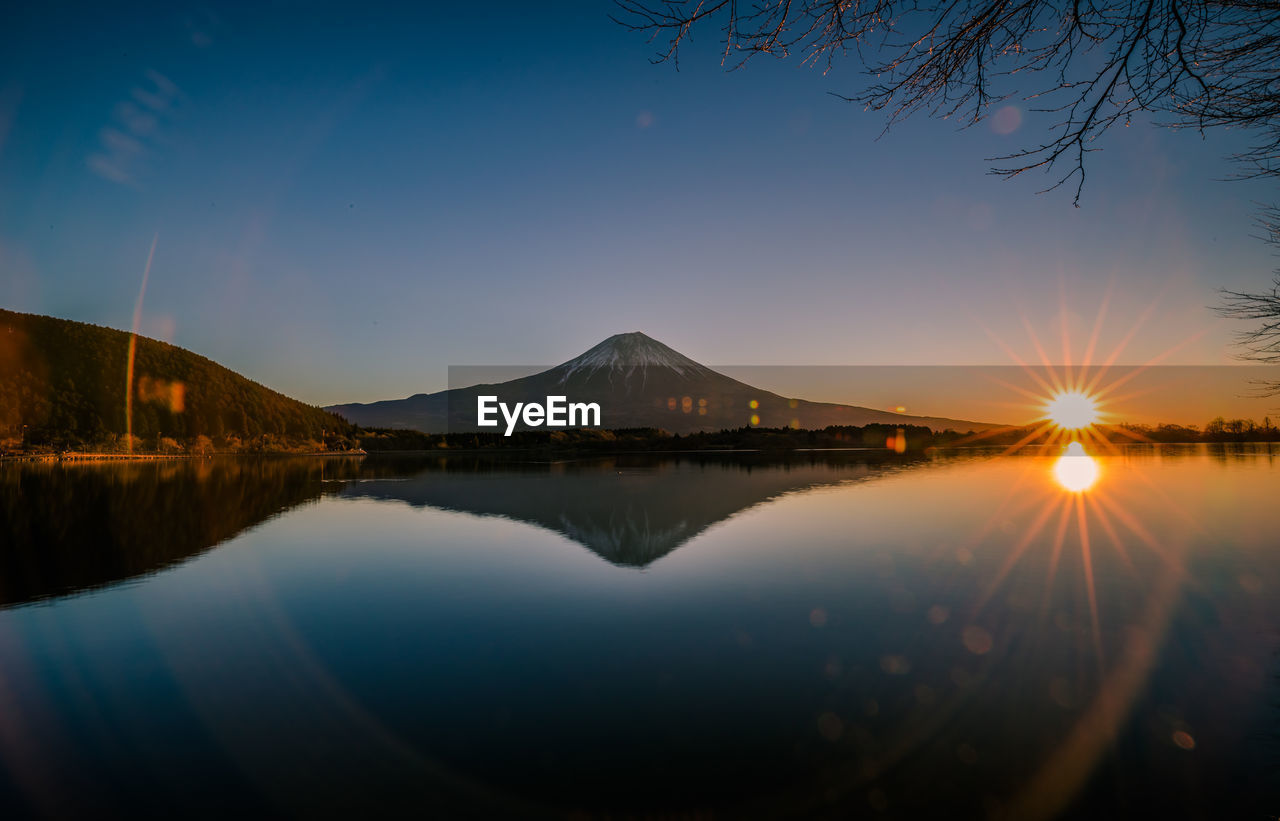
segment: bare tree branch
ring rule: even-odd
[[[1270,291],[1255,293],[1221,289],[1222,300],[1215,309],[1221,316],[1255,323],[1253,327],[1236,334],[1236,343],[1241,350],[1240,358],[1270,364],[1280,363],[1280,270],[1277,270]],[[1280,209],[1267,208],[1257,222],[1265,233],[1264,240],[1274,246],[1280,246]],[[1256,383],[1258,396],[1280,395],[1280,381]]]
[[[1158,0],[1101,4],[1084,0],[958,0],[929,4],[911,0],[720,0],[615,0],[621,25],[646,33],[659,47],[657,61],[674,60],[696,27],[719,25],[725,67],[736,68],[761,54],[782,58],[797,54],[803,62],[831,64],[839,56],[854,55],[870,77],[868,87],[838,96],[886,113],[888,126],[919,112],[944,118],[962,115],[974,123],[989,114],[994,104],[1012,98],[1036,102],[1036,110],[1061,116],[1045,142],[993,159],[992,172],[1009,178],[1036,169],[1058,176],[1046,191],[1075,180],[1075,202],[1080,201],[1087,155],[1103,132],[1141,112],[1169,117],[1168,126],[1204,129],[1233,126],[1258,130],[1259,143],[1237,158],[1248,176],[1280,173],[1280,0]]]

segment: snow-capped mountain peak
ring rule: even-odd
[[[709,370],[695,361],[641,332],[631,332],[611,336],[582,354],[556,367],[562,382],[576,375],[588,377],[598,371],[629,373],[638,369],[661,368],[670,370],[686,378],[706,374]]]

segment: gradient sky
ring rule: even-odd
[[[1233,172],[1222,156],[1244,145],[1242,135],[1175,133],[1139,124],[1110,133],[1092,160],[1080,209],[1067,190],[1036,196],[1050,180],[1038,175],[1007,181],[987,175],[984,158],[1030,145],[1045,132],[1032,113],[1010,134],[920,117],[881,137],[883,117],[829,95],[860,87],[852,62],[826,73],[788,61],[762,61],[726,74],[709,35],[684,53],[679,69],[649,63],[654,47],[607,19],[611,4],[422,4],[410,10],[378,5],[286,2],[210,7],[178,3],[149,6],[26,4],[7,9],[0,33],[0,306],[128,329],[152,238],[158,238],[142,315],[141,331],[196,351],[290,395],[318,404],[393,398],[446,387],[449,364],[559,363],[614,333],[640,329],[707,364],[1008,364],[1011,358],[987,330],[1023,357],[1035,357],[1027,326],[1057,352],[1064,318],[1078,355],[1102,302],[1111,293],[1099,350],[1108,354],[1154,304],[1120,361],[1138,364],[1176,347],[1165,363],[1231,363],[1233,324],[1211,313],[1218,288],[1261,289],[1276,262],[1253,225],[1257,201],[1273,198],[1265,184],[1220,181]]]

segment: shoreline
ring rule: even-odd
[[[284,451],[225,451],[199,454],[187,453],[166,454],[158,453],[133,453],[87,452],[66,451],[46,453],[0,454],[0,463],[91,463],[192,460],[231,457],[363,457],[369,454],[363,451],[292,452]]]
[[[98,464],[115,462],[179,461],[234,457],[277,458],[363,458],[367,457],[511,455],[552,453],[567,456],[591,456],[701,454],[844,452],[894,453],[896,449],[881,447],[813,447],[809,446],[737,448],[716,447],[681,449],[597,449],[591,448],[534,446],[529,447],[402,449],[308,452],[270,451],[223,451],[199,454],[187,453],[139,453],[79,452],[74,451],[0,454],[0,463],[65,464]],[[1276,440],[1254,440],[1143,442],[1109,443],[1116,448],[1178,445],[1280,445]],[[980,450],[1006,447],[998,444],[943,444],[898,451],[899,455],[912,454],[920,455],[938,451]],[[1022,449],[1045,448],[1046,443],[1031,443]]]

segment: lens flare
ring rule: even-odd
[[[1045,406],[1045,412],[1048,419],[1061,428],[1072,430],[1090,427],[1098,421],[1098,409],[1095,400],[1086,393],[1076,390],[1061,391],[1051,397]]]

